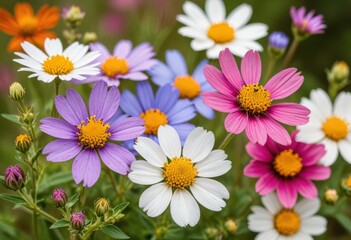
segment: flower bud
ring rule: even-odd
[[[341,182],[341,186],[345,191],[345,193],[349,196],[351,196],[351,174],[343,178]]]
[[[236,223],[233,219],[228,219],[225,223],[224,225],[226,230],[231,233],[235,233],[237,231],[238,227]]]
[[[15,191],[19,190],[23,188],[25,183],[25,175],[24,171],[18,166],[17,165],[13,166],[10,166],[6,169],[5,174],[5,183],[6,187],[10,189]]]
[[[62,13],[62,17],[67,25],[67,26],[71,28],[75,28],[79,26],[84,18],[85,17],[85,13],[81,11],[81,9],[77,6],[72,5],[72,6],[67,8],[63,8]]]
[[[281,32],[274,32],[269,35],[268,45],[269,53],[269,54],[274,57],[277,58],[283,55],[289,43],[289,39],[288,36]]]
[[[85,225],[85,215],[83,211],[79,211],[81,212],[75,212],[71,214],[70,221],[71,227],[75,230],[79,231],[83,230],[83,229]]]
[[[205,230],[206,235],[210,238],[214,238],[218,236],[219,232],[220,231],[216,228],[212,227],[207,227]]]
[[[28,151],[30,147],[32,141],[31,140],[30,136],[26,134],[21,134],[17,136],[15,144],[16,144],[16,149],[21,152],[24,153]]]
[[[65,191],[62,189],[58,188],[53,191],[51,196],[53,201],[57,207],[62,207],[66,204],[67,200],[67,195]]]
[[[84,44],[88,44],[94,42],[98,41],[97,40],[97,34],[94,32],[85,32],[83,36],[83,39],[82,40]]]
[[[339,196],[336,190],[334,189],[327,189],[324,193],[324,197],[325,201],[329,204],[334,204],[338,201],[339,197]]]
[[[328,80],[329,82],[340,83],[344,83],[348,81],[349,73],[349,67],[346,62],[342,61],[337,61],[339,62],[335,62],[331,70],[327,70],[327,74]]]
[[[95,203],[95,211],[98,216],[102,216],[108,212],[109,210],[109,201],[104,198],[102,198],[98,199]]]
[[[29,124],[33,122],[34,118],[34,114],[31,109],[29,110],[25,113],[23,113],[21,118],[24,123]]]
[[[9,94],[12,100],[17,101],[22,101],[25,95],[25,91],[21,84],[17,82],[15,82],[11,84],[9,90]]]

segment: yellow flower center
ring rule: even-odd
[[[201,88],[199,84],[192,76],[186,75],[184,76],[179,76],[175,79],[174,83],[174,87],[175,87],[179,90],[180,94],[180,98],[183,98],[192,99],[199,95],[201,91]]]
[[[294,210],[290,209],[283,209],[275,215],[274,220],[274,225],[276,230],[282,235],[287,236],[291,236],[298,232],[301,226],[301,222],[300,217]]]
[[[265,112],[271,104],[272,100],[270,98],[270,92],[265,89],[263,88],[265,87],[255,84],[249,84],[242,87],[237,97],[238,100],[242,108],[249,113],[254,114],[259,114]]]
[[[18,20],[19,27],[22,34],[28,36],[28,35],[32,35],[36,30],[38,25],[38,18],[34,16],[28,16],[22,17],[19,19]]]
[[[81,121],[81,124],[76,127],[79,129],[79,132],[77,133],[79,141],[79,144],[83,145],[84,147],[88,147],[92,149],[100,148],[104,147],[104,146],[111,134],[107,132],[110,126],[109,124],[105,124],[101,119],[96,120],[96,116],[94,115],[95,116],[90,116],[87,123],[84,122],[86,121]]]
[[[129,67],[126,59],[122,58],[118,58],[115,56],[111,56],[113,57],[109,57],[101,66],[101,68],[104,74],[110,78],[112,78],[116,77],[117,74],[125,74],[129,71]]]
[[[229,24],[225,22],[221,22],[221,23],[212,24],[209,28],[207,33],[208,37],[212,39],[215,43],[217,43],[221,44],[229,42],[233,40],[235,36],[234,31],[234,30]]]
[[[21,134],[17,136],[16,139],[16,145],[19,144],[24,144],[22,143],[29,144],[31,143],[31,139],[29,135],[25,134]]]
[[[161,109],[150,109],[140,114],[140,118],[144,119],[145,123],[144,124],[145,128],[145,132],[143,133],[148,134],[157,135],[158,128],[163,125],[166,125],[168,122],[167,115],[164,113],[159,110]]]
[[[275,158],[273,163],[274,169],[280,176],[285,177],[293,177],[297,175],[301,170],[303,166],[302,163],[302,159],[297,153],[293,153],[293,149],[286,149],[288,150],[284,150],[278,154]]]
[[[323,124],[322,129],[326,136],[331,139],[335,141],[338,141],[346,138],[348,133],[348,123],[340,118],[336,116],[331,116],[333,117],[329,117]]]
[[[347,187],[351,188],[351,175],[350,178],[349,176],[345,182],[347,186]]]
[[[308,26],[309,22],[308,21],[304,19],[302,22],[302,29],[304,29]]]
[[[70,59],[61,55],[55,55],[51,57],[46,59],[43,64],[43,70],[47,73],[51,74],[52,75],[65,75],[71,72],[74,68],[74,66]]]
[[[197,169],[194,166],[191,160],[192,159],[181,157],[174,157],[171,161],[170,163],[164,163],[164,175],[166,183],[170,186],[179,189],[183,189],[193,184],[195,180],[195,178],[198,173]]]

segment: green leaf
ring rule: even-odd
[[[65,219],[61,219],[57,221],[50,226],[50,229],[60,228],[64,227],[68,227],[70,225],[68,220]]]
[[[67,182],[72,181],[72,173],[70,172],[57,172],[45,178],[41,181],[38,190],[39,188],[39,193],[45,192],[48,189],[59,186],[60,185]]]
[[[5,185],[5,177],[1,175],[0,176],[0,185],[1,183],[4,187]]]
[[[102,234],[103,233],[108,236],[115,239],[129,239],[129,238],[124,232],[114,225],[111,224],[103,226],[100,230],[101,230]]]
[[[20,197],[16,195],[10,194],[0,194],[0,198],[4,200],[8,201],[12,203],[18,204],[22,204],[22,205],[26,204],[26,201]]]
[[[349,217],[342,213],[339,213],[335,215],[335,219],[350,233],[351,233],[351,219]]]
[[[8,120],[17,124],[21,125],[21,123],[20,123],[17,115],[13,114],[7,114],[1,113],[3,114],[0,114],[2,117]]]
[[[33,157],[32,156],[31,162],[34,163],[35,163],[35,162],[42,153],[42,149],[39,149]]]
[[[69,198],[66,204],[65,205],[66,208],[70,208],[74,205],[76,204],[76,203],[79,199],[80,193],[77,193],[75,194]]]
[[[119,213],[123,211],[129,204],[129,202],[123,202],[125,203],[118,204],[113,210],[114,213]]]

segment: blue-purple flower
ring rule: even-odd
[[[80,95],[74,89],[69,89],[66,93],[66,97],[60,95],[56,97],[55,102],[56,109],[64,120],[49,117],[41,120],[40,129],[44,132],[59,139],[53,141],[45,146],[42,153],[47,155],[47,160],[53,162],[60,162],[69,160],[75,157],[72,167],[72,172],[73,178],[78,185],[82,181],[84,186],[90,187],[95,184],[99,177],[101,169],[100,158],[107,167],[113,171],[126,176],[130,169],[130,165],[135,159],[134,155],[128,150],[123,147],[116,144],[111,141],[124,141],[136,138],[145,131],[143,119],[133,117],[111,122],[110,119],[117,111],[120,101],[120,94],[117,87],[112,87],[108,90],[107,84],[100,80],[94,87],[91,93],[89,101],[89,113]]]
[[[180,98],[185,99],[189,99],[193,103],[196,110],[198,112],[205,117],[209,119],[214,118],[214,111],[203,103],[203,100],[201,96],[202,93],[213,89],[210,85],[206,80],[203,73],[203,67],[207,64],[207,60],[203,60],[195,69],[191,76],[188,72],[186,61],[179,51],[175,50],[167,50],[166,53],[166,65],[160,61],[149,71],[149,75],[150,74],[154,83],[160,86],[171,83],[174,87],[178,89],[180,93]]]

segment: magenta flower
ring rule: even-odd
[[[285,128],[278,123],[279,122],[293,126],[306,124],[308,121],[308,115],[310,112],[307,107],[294,103],[282,103],[272,104],[273,100],[277,100],[285,98],[295,92],[302,84],[304,79],[295,68],[286,69],[276,74],[263,86],[259,84],[261,73],[261,62],[259,53],[251,50],[247,52],[242,61],[241,66],[241,74],[238,68],[237,64],[229,49],[226,49],[219,54],[219,61],[222,71],[210,65],[205,66],[204,73],[207,80],[218,92],[206,92],[202,94],[205,104],[218,111],[228,113],[224,123],[227,131],[234,134],[238,134],[245,130],[247,136],[252,143],[258,143],[263,146],[267,140],[267,136],[271,137],[273,140],[283,145],[287,145],[291,143],[291,139]]]
[[[132,117],[112,122],[110,121],[111,117],[115,114],[119,106],[120,98],[120,94],[117,87],[113,87],[108,90],[107,84],[100,80],[94,87],[91,93],[89,101],[89,114],[86,108],[82,98],[75,90],[71,89],[67,91],[66,96],[57,96],[55,100],[55,105],[63,120],[49,117],[41,120],[40,130],[52,136],[59,138],[46,145],[42,153],[47,155],[47,160],[53,162],[60,162],[69,160],[75,157],[72,167],[72,172],[73,178],[77,184],[83,181],[83,186],[91,187],[98,179],[101,171],[100,158],[109,169],[125,176],[130,170],[130,165],[135,159],[134,155],[128,150],[110,141],[124,141],[136,138],[145,131],[144,122],[141,118]]]
[[[244,169],[244,175],[253,178],[259,178],[256,184],[256,191],[261,195],[265,195],[270,193],[276,189],[280,201],[285,208],[292,208],[295,204],[299,193],[304,197],[310,199],[317,197],[318,193],[316,186],[312,182],[312,180],[324,180],[329,178],[331,173],[331,168],[316,164],[326,152],[323,144],[308,144],[297,142],[295,138],[297,131],[291,135],[292,142],[288,147],[274,142],[269,138],[263,147],[257,144],[249,143],[245,146],[248,153],[253,159]]]
[[[294,25],[300,32],[310,34],[318,34],[323,33],[326,26],[323,21],[323,15],[312,16],[314,15],[314,10],[313,10],[306,14],[306,8],[304,7],[297,9],[295,7],[291,7],[290,12],[291,17]]]
[[[100,63],[99,67],[100,69],[100,74],[90,77],[83,81],[76,81],[73,83],[82,83],[93,82],[103,80],[110,86],[119,86],[121,79],[127,79],[137,81],[147,80],[148,76],[143,72],[148,70],[158,62],[154,59],[155,53],[152,46],[148,43],[141,43],[132,50],[132,45],[131,41],[127,40],[120,40],[116,45],[114,49],[112,55],[108,50],[103,44],[99,43],[91,43],[89,48],[93,51],[97,51],[101,54],[95,61]]]

